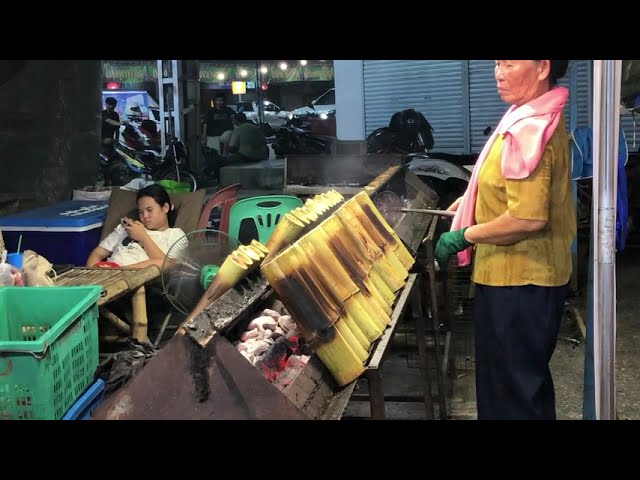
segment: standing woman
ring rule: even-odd
[[[476,285],[473,314],[476,364],[476,386],[478,419],[556,419],[555,394],[549,363],[555,348],[572,270],[571,248],[576,232],[576,217],[572,191],[570,148],[563,110],[568,98],[568,89],[557,85],[557,80],[566,74],[569,60],[496,60],[495,77],[500,98],[511,105],[479,156],[467,192],[448,209],[456,211],[451,230],[441,235],[436,247],[435,257],[441,268],[446,269],[450,256],[457,254],[459,266],[468,265],[475,254],[472,279]]]

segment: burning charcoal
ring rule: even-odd
[[[277,321],[278,319],[281,315],[280,313],[274,310],[270,309],[264,309],[261,315],[264,316],[268,316]]]
[[[284,342],[276,342],[267,353],[263,356],[261,367],[266,379],[272,382],[285,367],[290,354],[290,350]]]
[[[277,326],[277,320],[275,320],[270,316],[261,316],[251,321],[248,326],[248,329],[252,329],[256,328],[263,329],[275,330]]]
[[[256,341],[252,347],[250,347],[249,352],[250,353],[255,356],[259,355],[269,349],[270,346],[266,341],[262,340],[258,340],[260,341]]]
[[[270,339],[274,339],[274,340],[282,336],[284,336],[284,332],[283,329],[279,326],[271,333],[270,338]]]
[[[288,332],[289,330],[296,329],[296,325],[293,321],[289,315],[283,315],[278,318],[278,325],[285,331],[283,332]]]
[[[256,328],[247,331],[242,335],[241,340],[243,342],[247,341],[247,340],[256,338],[260,336],[260,332],[259,332],[258,328]]]
[[[279,300],[275,300],[272,306],[272,310],[279,312],[280,315],[288,315],[288,313],[286,310],[286,308],[283,303]]]

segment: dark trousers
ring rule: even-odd
[[[553,287],[528,286],[496,287],[477,284],[476,287],[473,314],[476,366],[476,387],[478,419],[524,420],[529,419],[556,420],[554,385],[549,367],[549,363],[555,348],[567,293],[569,286]]]

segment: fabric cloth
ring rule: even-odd
[[[123,241],[129,236],[122,225],[118,225],[111,234],[106,237],[99,245],[99,246],[113,253],[105,260],[117,263],[122,266],[130,265],[150,259],[141,245],[137,242],[133,241],[124,246]],[[172,245],[185,234],[183,230],[179,228],[170,228],[163,231],[147,231],[150,237],[161,250],[166,254]]]
[[[616,205],[616,247],[619,251],[624,250],[626,243],[628,224],[628,187],[625,167],[628,161],[628,147],[624,133],[624,129],[620,128],[619,133],[618,160],[617,194]],[[593,132],[591,127],[580,127],[573,130],[571,135],[572,141],[573,179],[587,178],[591,178],[593,174]]]
[[[521,219],[547,221],[545,227],[513,245],[499,246],[488,244],[476,244],[473,277],[473,282],[494,286],[513,286],[530,284],[544,286],[559,286],[568,282],[572,273],[571,246],[576,234],[576,217],[572,186],[568,136],[563,117],[559,126],[547,144],[544,154],[535,171],[526,178],[517,180],[504,178],[501,167],[502,136],[496,140],[478,177],[478,191],[475,216],[477,223],[488,223],[508,211],[511,216]]]
[[[158,350],[148,342],[142,343],[132,338],[130,338],[122,351],[113,354],[98,366],[97,376],[105,382],[105,392],[107,396],[116,391],[120,388],[128,383],[146,364],[150,360],[154,357]]]
[[[475,346],[476,387],[478,420],[552,420],[556,419],[554,386],[549,363],[554,351],[563,314],[568,285],[557,287],[522,286],[518,287],[496,287],[476,285],[473,318]]]
[[[545,146],[557,127],[564,107],[568,98],[568,90],[564,87],[555,87],[546,93],[526,104],[519,106],[514,105],[509,108],[481,152],[476,162],[469,184],[453,220],[451,230],[456,230],[476,224],[475,207],[478,189],[478,177],[496,139],[502,137],[504,141],[502,152],[501,166],[504,177],[510,179],[522,179],[528,177],[536,168],[544,151]],[[462,252],[458,253],[458,262],[461,267],[470,264],[472,255],[472,246]]]

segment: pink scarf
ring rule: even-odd
[[[518,107],[514,105],[509,108],[492,135],[483,148],[477,160],[472,173],[469,184],[453,220],[451,230],[457,230],[475,224],[475,211],[478,188],[478,177],[482,167],[498,135],[504,135],[504,141],[502,151],[502,173],[506,179],[522,179],[528,177],[536,168],[541,158],[548,140],[554,132],[560,120],[560,116],[568,98],[569,93],[567,88],[558,86],[528,103]],[[458,266],[465,266],[471,264],[472,252],[472,246],[458,254]]]

